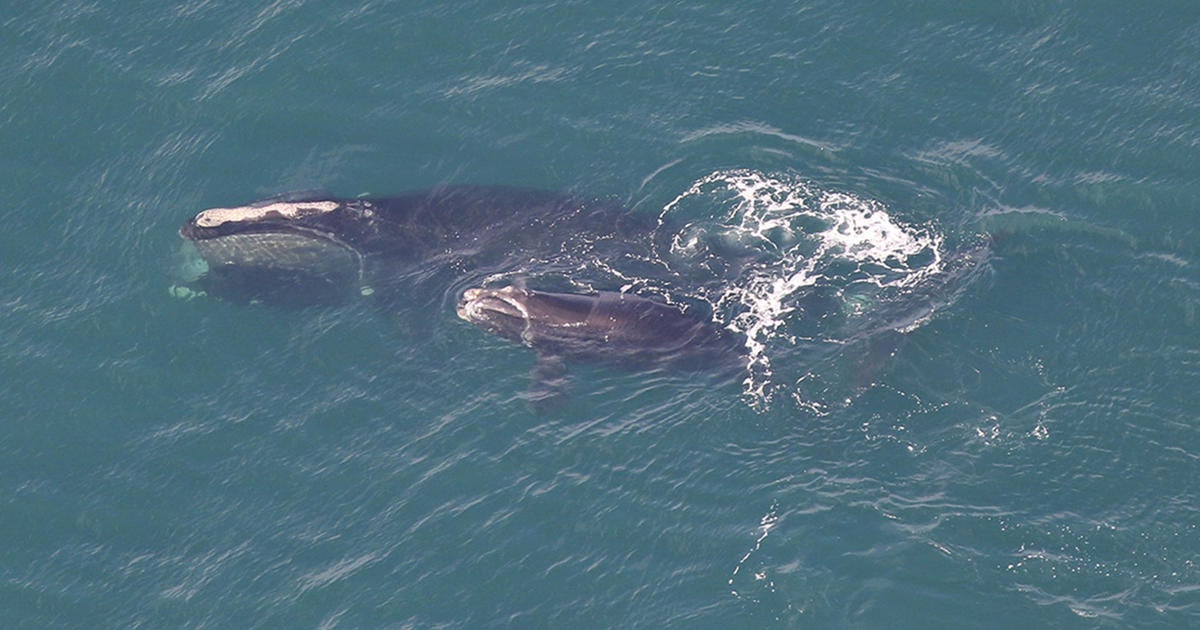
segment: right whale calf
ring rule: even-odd
[[[507,286],[499,289],[473,288],[465,290],[456,309],[459,317],[491,333],[528,346],[537,352],[540,366],[556,360],[587,360],[609,362],[636,369],[668,368],[705,371],[717,371],[744,366],[744,342],[738,335],[708,320],[692,316],[674,305],[626,293],[600,292],[589,294],[557,293]]]

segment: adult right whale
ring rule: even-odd
[[[477,282],[496,274],[517,274],[605,283],[604,270],[610,266],[648,258],[651,226],[610,203],[556,192],[498,186],[458,185],[387,197],[340,198],[321,195],[288,196],[237,206],[212,208],[199,212],[179,230],[197,257],[195,277],[184,281],[187,290],[237,301],[289,304],[335,303],[355,294],[385,296],[412,304],[441,299],[448,293],[457,295],[454,284]]]

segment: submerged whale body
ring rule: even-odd
[[[421,289],[437,292],[462,277],[509,271],[531,257],[552,258],[560,253],[608,255],[606,248],[635,249],[648,238],[645,226],[633,226],[634,219],[603,203],[554,192],[494,186],[450,186],[393,197],[345,199],[316,196],[274,199],[243,206],[212,208],[198,213],[179,230],[203,261],[205,269],[194,282],[201,291],[236,301],[261,301],[286,305],[337,302],[353,295],[386,290],[408,294]]]

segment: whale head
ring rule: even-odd
[[[204,292],[235,301],[258,301],[288,305],[300,305],[337,302],[351,294],[361,279],[362,257],[345,239],[346,226],[352,225],[357,211],[336,200],[310,200],[306,201],[273,201],[245,206],[213,208],[200,212],[181,227],[180,232],[190,250],[192,279]]]
[[[515,341],[527,341],[523,338],[537,323],[547,321],[552,314],[542,312],[537,309],[531,309],[530,292],[513,286],[507,286],[500,289],[470,288],[465,291],[456,308],[457,315],[462,319],[475,325],[491,333]]]

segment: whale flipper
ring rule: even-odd
[[[538,353],[536,360],[530,371],[530,386],[524,397],[538,414],[544,414],[563,408],[569,399],[574,386],[565,359],[560,355],[545,353]]]

